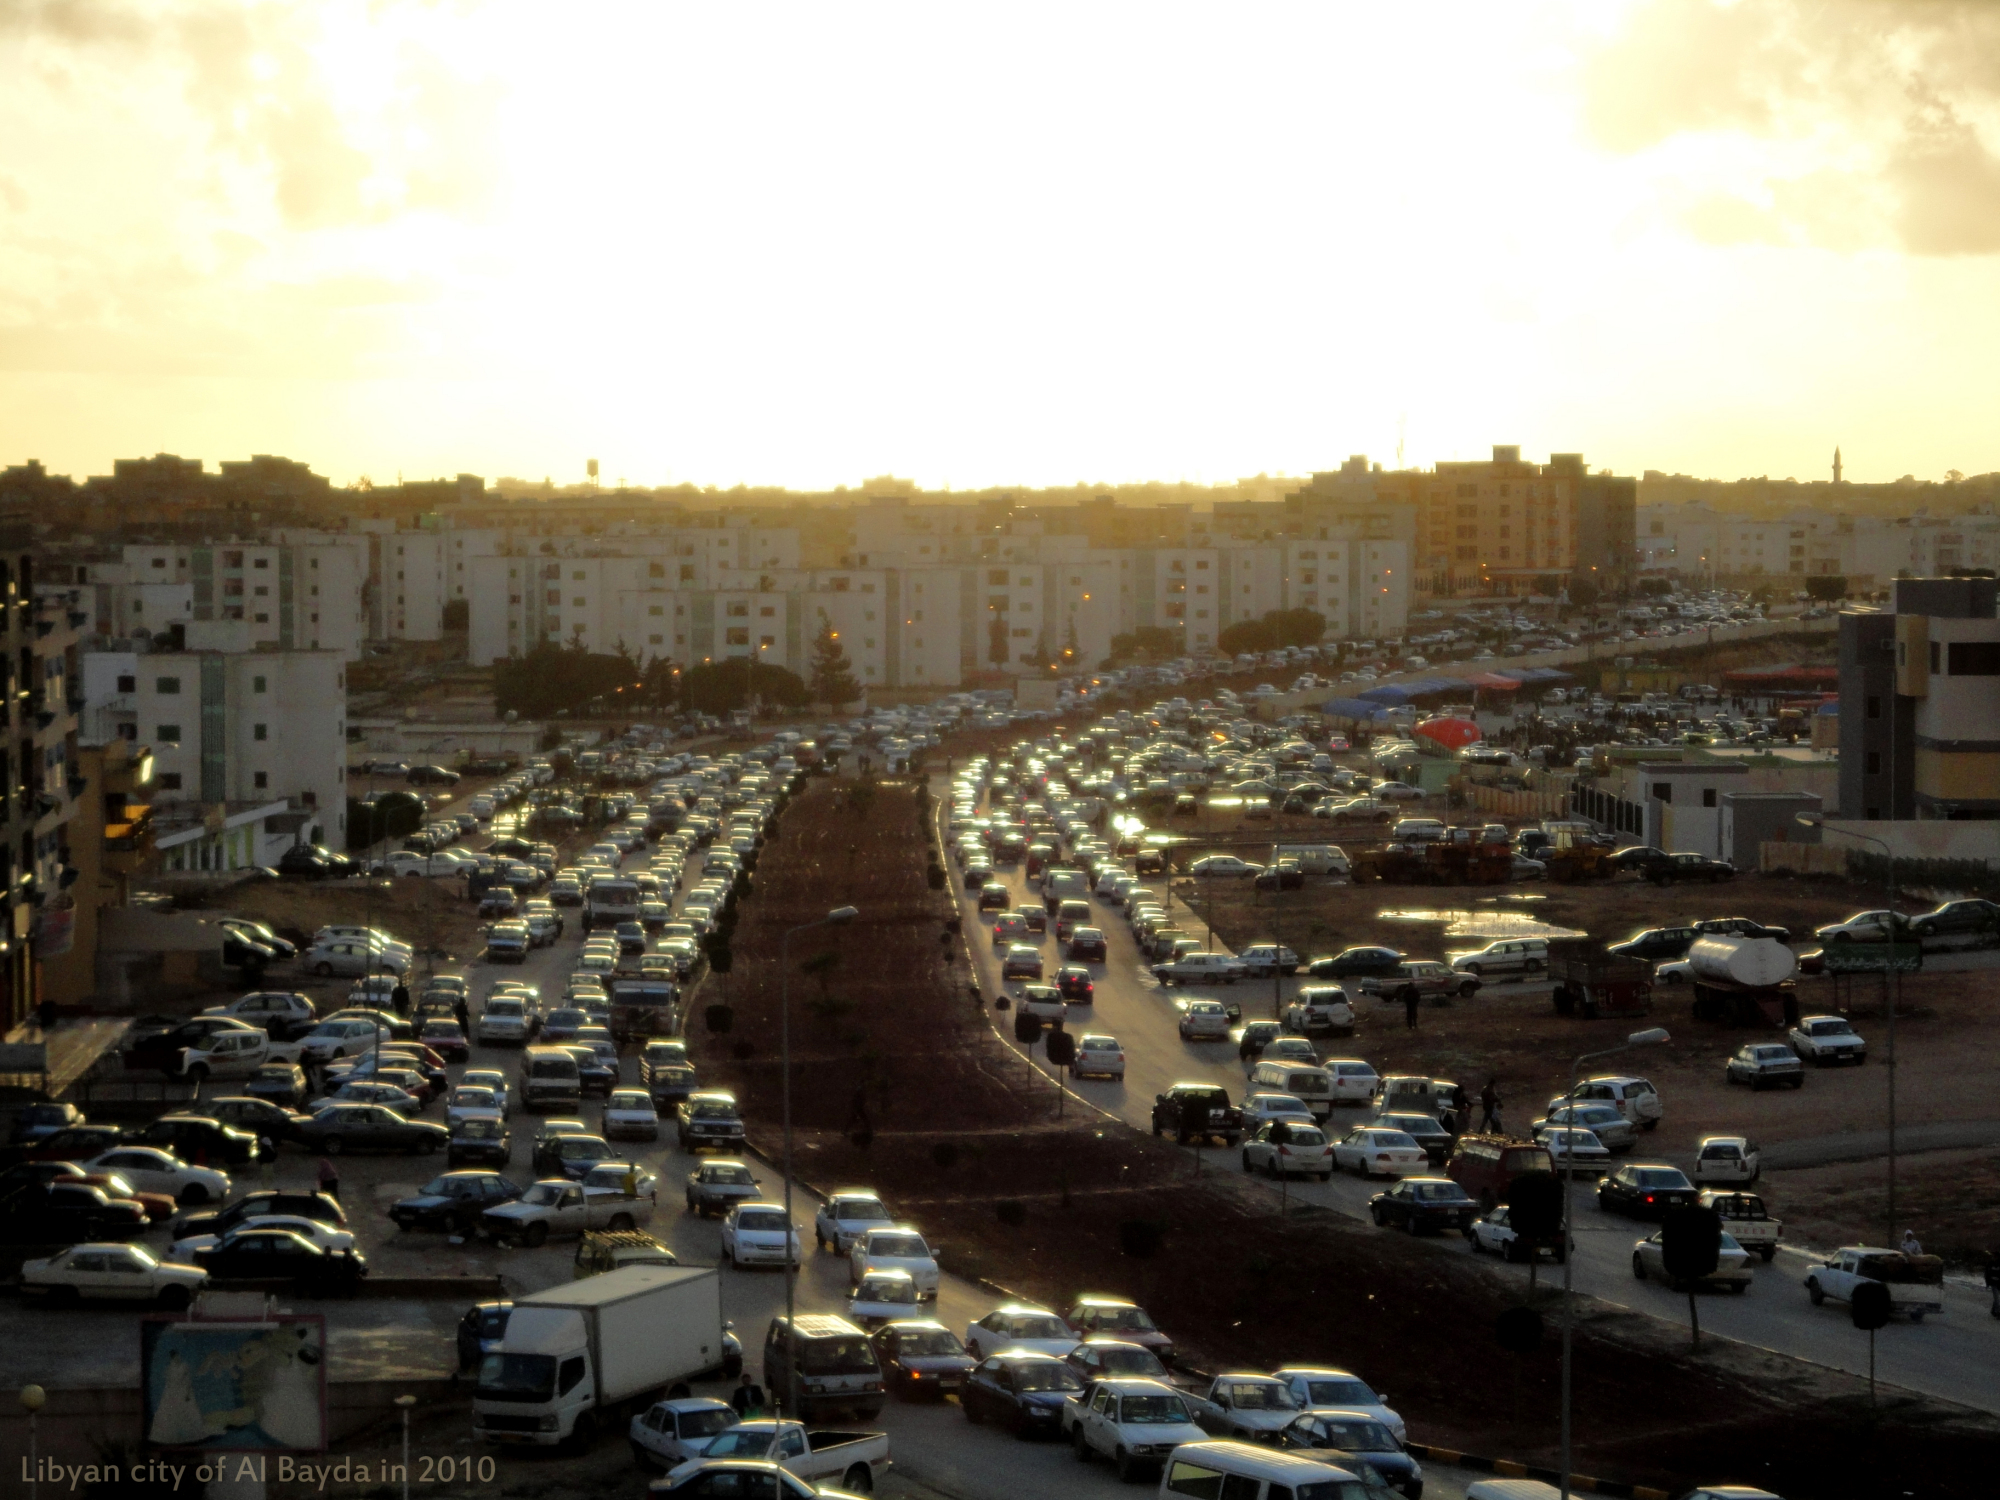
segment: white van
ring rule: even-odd
[[[1268,863],[1274,865],[1283,859],[1296,861],[1302,873],[1307,875],[1346,878],[1352,873],[1348,857],[1340,846],[1328,844],[1275,844],[1272,849]]]
[[[1333,1076],[1326,1068],[1282,1061],[1259,1061],[1251,1072],[1250,1087],[1255,1090],[1289,1094],[1303,1102],[1317,1119],[1323,1121],[1331,1114],[1335,1095]]]
[[[1308,1494],[1315,1500],[1365,1500],[1372,1488],[1352,1471],[1300,1455],[1232,1440],[1183,1443],[1175,1448],[1162,1467],[1158,1496],[1203,1500],[1217,1500],[1226,1494],[1230,1500],[1290,1500]]]
[[[1390,837],[1395,842],[1416,843],[1442,841],[1446,835],[1446,826],[1441,820],[1430,818],[1404,818],[1396,821],[1392,827]]]

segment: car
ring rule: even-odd
[[[1239,1144],[1245,1126],[1241,1112],[1233,1106],[1226,1090],[1219,1086],[1200,1082],[1177,1082],[1166,1092],[1155,1096],[1150,1122],[1153,1135],[1160,1136],[1171,1131],[1179,1144],[1185,1145],[1197,1138],[1219,1137],[1232,1148]]]
[[[1528,1258],[1530,1247],[1523,1242],[1511,1221],[1511,1210],[1507,1204],[1498,1204],[1478,1216],[1463,1232],[1475,1253],[1484,1252],[1497,1254],[1509,1263]],[[1541,1239],[1533,1243],[1533,1253],[1539,1256],[1545,1251],[1559,1265],[1565,1258],[1565,1250],[1559,1239]]]
[[[89,1172],[72,1161],[28,1161],[14,1164],[0,1175],[0,1207],[17,1195],[38,1192],[57,1182],[97,1187],[112,1204],[138,1203],[147,1221],[156,1223],[173,1217],[178,1207],[173,1197],[161,1193],[142,1191],[117,1174]]]
[[[1091,1077],[1122,1080],[1125,1075],[1126,1061],[1124,1051],[1115,1037],[1102,1034],[1087,1034],[1077,1039],[1075,1055],[1069,1069],[1072,1079]]]
[[[545,1136],[535,1144],[531,1160],[531,1169],[538,1179],[563,1178],[579,1181],[600,1163],[618,1159],[618,1152],[602,1136],[586,1133],[569,1133],[557,1136]]]
[[[886,1322],[870,1335],[886,1386],[900,1401],[938,1400],[959,1390],[975,1363],[957,1336],[936,1320],[905,1316]]]
[[[1094,981],[1089,970],[1079,965],[1067,964],[1058,969],[1055,981],[1058,992],[1065,1001],[1085,1004],[1092,1003],[1094,995]]]
[[[1012,892],[1003,882],[981,880],[976,908],[981,911],[991,910],[1004,911],[1011,906]]]
[[[628,1440],[635,1461],[643,1468],[672,1468],[701,1456],[713,1438],[742,1419],[723,1401],[697,1397],[681,1397],[660,1401],[630,1420]]]
[[[1991,938],[2000,936],[2000,904],[1981,899],[1963,899],[1944,903],[1930,912],[1919,914],[1909,919],[1909,929],[1919,939],[1941,936],[1975,934]]]
[[[512,1150],[511,1136],[502,1117],[498,1115],[466,1115],[450,1127],[447,1148],[447,1166],[454,1168],[469,1164],[483,1164],[504,1167],[511,1164]]]
[[[1845,1017],[1834,1015],[1814,1015],[1804,1017],[1787,1033],[1791,1048],[1801,1059],[1811,1061],[1820,1066],[1845,1063],[1860,1066],[1867,1061],[1867,1044]]]
[[[1192,999],[1181,1005],[1177,1028],[1180,1039],[1184,1042],[1227,1040],[1234,1017],[1229,1008],[1219,1001],[1206,999]]]
[[[31,1103],[22,1107],[16,1115],[9,1139],[11,1145],[32,1144],[41,1141],[57,1131],[86,1124],[86,1118],[82,1110],[74,1103],[58,1102],[54,1103]]]
[[[177,1203],[191,1206],[227,1200],[231,1185],[228,1174],[209,1168],[189,1165],[168,1152],[151,1146],[123,1145],[83,1163],[86,1172],[116,1175],[139,1190],[172,1197]]]
[[[1914,923],[1908,916],[1883,909],[1860,912],[1838,923],[1830,924],[1815,929],[1814,937],[1824,944],[1908,942],[1914,938]]]
[[[968,1352],[974,1359],[984,1361],[1005,1351],[1022,1351],[1060,1361],[1080,1342],[1066,1322],[1047,1309],[1029,1304],[1010,1303],[997,1308],[968,1326],[964,1340]]]
[[[849,1289],[845,1315],[864,1329],[871,1329],[888,1322],[910,1317],[919,1311],[922,1298],[912,1277],[905,1271],[886,1269],[868,1271]]]
[[[968,1422],[976,1424],[991,1421],[1006,1425],[1018,1438],[1057,1434],[1065,1405],[1081,1388],[1081,1381],[1060,1356],[1036,1352],[1033,1345],[1011,1345],[1004,1354],[981,1355],[969,1338],[968,1347],[979,1362],[965,1377],[960,1390],[960,1404]]]
[[[611,1158],[596,1162],[580,1178],[587,1200],[595,1204],[614,1199],[629,1201],[642,1199],[656,1206],[658,1182],[657,1175],[634,1161]]]
[[[462,1064],[469,1060],[470,1050],[464,1031],[456,1019],[433,1015],[423,1021],[418,1033],[418,1039],[438,1053],[447,1063]]]
[[[1691,946],[1699,935],[1692,925],[1646,929],[1617,944],[1608,945],[1605,951],[1611,956],[1634,958],[1650,963],[1685,959]]]
[[[1361,981],[1362,991],[1392,1003],[1406,1003],[1410,999],[1442,1001],[1451,996],[1469,997],[1477,993],[1484,983],[1478,976],[1454,970],[1442,962],[1412,959],[1403,961],[1388,975],[1367,975]]]
[[[1283,859],[1257,873],[1253,880],[1254,888],[1259,891],[1281,891],[1302,889],[1306,881],[1305,873],[1297,860]],[[1294,810],[1289,798],[1285,810],[1290,811]]]
[[[230,1016],[265,1030],[274,1040],[287,1041],[303,1036],[316,1024],[316,1012],[312,1001],[301,993],[278,991],[255,991],[227,1005],[207,1008],[201,1014]]]
[[[1500,939],[1476,950],[1447,953],[1447,961],[1452,969],[1478,977],[1515,975],[1534,976],[1544,973],[1548,965],[1548,942],[1545,938]]]
[[[1782,943],[1790,941],[1790,933],[1788,928],[1767,925],[1741,916],[1697,920],[1693,925],[1698,934],[1705,936],[1734,936],[1752,938],[1768,938]]]
[[[1663,1163],[1629,1163],[1600,1179],[1596,1192],[1600,1210],[1630,1217],[1658,1218],[1671,1208],[1697,1206],[1698,1190],[1679,1169]]]
[[[1419,1112],[1389,1111],[1377,1115],[1370,1123],[1375,1128],[1399,1130],[1408,1135],[1424,1150],[1432,1166],[1443,1167],[1448,1159],[1455,1138],[1452,1132],[1444,1127],[1437,1117]]]
[[[1622,1154],[1636,1144],[1638,1129],[1610,1104],[1600,1101],[1572,1105],[1566,1102],[1566,1096],[1559,1096],[1551,1104],[1545,1116],[1530,1123],[1530,1136],[1538,1142],[1548,1130],[1572,1128],[1588,1130],[1606,1150],[1613,1154]]]
[[[1101,929],[1085,926],[1076,928],[1071,932],[1065,949],[1070,958],[1088,962],[1102,963],[1107,961],[1108,948],[1105,936]]]
[[[260,1065],[242,1086],[246,1096],[289,1110],[304,1102],[307,1095],[307,1082],[304,1071],[297,1063],[272,1062]]]
[[[1261,1171],[1273,1179],[1297,1175],[1316,1176],[1322,1181],[1329,1181],[1333,1171],[1331,1143],[1323,1130],[1314,1122],[1308,1111],[1304,1120],[1290,1118],[1273,1120],[1260,1126],[1243,1143],[1241,1150],[1242,1170],[1247,1173]]]
[[[474,1228],[487,1208],[517,1199],[521,1192],[520,1187],[498,1172],[474,1170],[449,1171],[431,1180],[414,1194],[394,1201],[387,1213],[400,1230],[447,1230],[463,1234]]]
[[[85,1299],[150,1304],[169,1310],[185,1309],[208,1281],[208,1273],[199,1266],[173,1260],[159,1261],[145,1247],[112,1242],[94,1242],[74,1245],[52,1256],[24,1261],[19,1272],[20,1292],[57,1304],[75,1304]]]
[[[1259,1091],[1246,1096],[1241,1107],[1246,1127],[1254,1132],[1278,1120],[1308,1125],[1316,1124],[1316,1117],[1302,1099],[1292,1095],[1273,1091]]]
[[[0,1203],[0,1240],[13,1244],[46,1245],[133,1238],[146,1232],[150,1213],[141,1202],[90,1181],[61,1177],[43,1183],[19,1181]]]
[[[725,1213],[737,1203],[757,1200],[761,1195],[761,1183],[747,1163],[736,1159],[714,1158],[702,1162],[686,1179],[686,1200],[688,1212],[703,1216],[713,1213]]]
[[[1214,854],[1197,859],[1188,866],[1188,873],[1197,879],[1218,878],[1254,878],[1265,866],[1227,854]]]
[[[642,1089],[616,1089],[607,1097],[602,1116],[602,1132],[606,1139],[625,1139],[658,1140],[660,1131],[658,1111],[649,1093]]]
[[[1165,1382],[1171,1379],[1169,1369],[1154,1349],[1113,1335],[1087,1336],[1064,1358],[1083,1382],[1086,1392],[1098,1379],[1111,1378],[1155,1379]]]
[[[421,1113],[425,1105],[423,1096],[383,1077],[349,1077],[326,1096],[327,1100],[340,1103],[361,1103],[381,1105],[407,1117]],[[384,1074],[393,1074],[400,1071],[385,1067],[379,1071]],[[413,1085],[416,1081],[414,1073],[406,1076]]]
[[[788,1220],[783,1203],[752,1201],[734,1205],[725,1214],[721,1234],[721,1253],[734,1270],[757,1264],[798,1265],[800,1258],[799,1234]]]
[[[1300,987],[1287,1006],[1283,1024],[1291,1031],[1307,1037],[1317,1034],[1351,1037],[1355,1028],[1355,1015],[1345,989],[1337,984],[1309,984]]]
[[[350,1231],[301,1215],[263,1215],[243,1220],[242,1228],[278,1229],[297,1234],[332,1252],[343,1252],[354,1247],[355,1235]],[[222,1234],[200,1234],[180,1237],[170,1244],[166,1259],[192,1265],[197,1253],[220,1242]]]
[[[289,1282],[298,1293],[310,1296],[351,1295],[367,1272],[366,1260],[354,1249],[331,1253],[298,1233],[247,1223],[225,1233],[212,1245],[195,1252],[195,1264],[217,1279]]]
[[[1405,1132],[1364,1125],[1354,1127],[1333,1148],[1334,1171],[1350,1170],[1363,1177],[1415,1175],[1424,1171],[1430,1165],[1426,1151]]]
[[[1276,1434],[1276,1446],[1283,1451],[1314,1455],[1335,1466],[1361,1472],[1372,1470],[1383,1482],[1412,1500],[1420,1500],[1423,1490],[1423,1469],[1386,1425],[1363,1411],[1311,1410],[1296,1417]]]
[[[1165,987],[1193,984],[1233,984],[1245,976],[1243,967],[1234,957],[1224,953],[1192,949],[1164,962],[1154,964],[1151,973]]]
[[[207,1116],[224,1125],[271,1142],[296,1140],[308,1116],[269,1099],[245,1095],[223,1097],[208,1101],[204,1107]],[[281,1064],[276,1066],[293,1068],[297,1065]]]
[[[1721,1234],[1716,1270],[1698,1280],[1698,1284],[1722,1286],[1735,1293],[1746,1292],[1753,1278],[1749,1253],[1725,1229]],[[1635,1243],[1631,1261],[1634,1278],[1641,1280],[1652,1278],[1667,1281],[1678,1290],[1688,1289],[1690,1283],[1668,1276],[1663,1241],[1665,1230],[1659,1230]]]
[[[850,1251],[850,1284],[858,1284],[863,1277],[877,1270],[898,1270],[909,1274],[922,1298],[931,1299],[937,1295],[940,1275],[937,1261],[920,1232],[910,1225],[872,1228],[856,1238]]]
[[[1574,1174],[1600,1175],[1611,1168],[1612,1150],[1594,1131],[1581,1125],[1552,1124],[1538,1120],[1531,1137],[1549,1151],[1552,1164],[1567,1175]]]
[[[1211,1434],[1248,1443],[1267,1444],[1300,1413],[1301,1404],[1286,1382],[1274,1376],[1248,1373],[1232,1373],[1216,1376],[1209,1386],[1206,1398],[1195,1398],[1192,1403],[1198,1423]]]
[[[367,1103],[331,1103],[318,1110],[301,1130],[300,1144],[310,1152],[332,1155],[351,1150],[380,1150],[432,1154],[449,1146],[450,1132],[443,1127],[427,1121],[409,1119],[387,1106]]]
[[[1333,1409],[1358,1412],[1382,1423],[1401,1443],[1408,1440],[1406,1422],[1368,1384],[1350,1371],[1334,1368],[1290,1366],[1274,1371],[1274,1377],[1284,1382],[1300,1408],[1315,1410]]]
[[[1468,1230],[1479,1210],[1477,1204],[1458,1183],[1447,1178],[1405,1177],[1389,1190],[1374,1195],[1370,1200],[1370,1215],[1377,1227],[1400,1227],[1413,1235],[1427,1231]]]
[[[1015,944],[1008,947],[1002,967],[1002,980],[1018,978],[1040,979],[1043,972],[1043,959],[1038,948],[1025,944]]]
[[[381,951],[360,940],[340,939],[315,944],[302,958],[302,965],[309,971],[322,977],[341,976],[360,976],[383,972],[404,976],[409,972],[411,961],[407,955]]]
[[[895,1221],[877,1194],[869,1190],[848,1189],[832,1192],[815,1213],[815,1235],[818,1250],[848,1256],[858,1240],[874,1229],[892,1227]]]
[[[1761,1177],[1761,1152],[1755,1141],[1743,1136],[1707,1135],[1697,1145],[1693,1177],[1698,1184],[1724,1183],[1739,1186],[1755,1182]]]
[[[691,1152],[706,1148],[741,1149],[746,1138],[743,1120],[734,1095],[721,1090],[703,1090],[690,1094],[680,1105],[676,1114],[677,1133],[681,1150]]]
[[[1730,1083],[1745,1083],[1755,1091],[1769,1087],[1786,1086],[1795,1089],[1801,1088],[1804,1080],[1803,1065],[1799,1056],[1789,1044],[1747,1043],[1737,1049],[1725,1063],[1725,1080]]]

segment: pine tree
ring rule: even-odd
[[[838,637],[827,614],[823,610],[819,612],[821,628],[813,649],[809,678],[813,699],[835,706],[855,701],[861,696],[860,684],[853,674],[849,659],[839,644]]]

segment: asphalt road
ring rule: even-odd
[[[1089,965],[1095,977],[1094,1003],[1072,1019],[1069,1030],[1116,1036],[1127,1059],[1124,1081],[1078,1080],[1068,1085],[1074,1096],[1140,1129],[1149,1129],[1152,1100],[1178,1080],[1221,1083],[1237,1101],[1245,1094],[1246,1073],[1234,1040],[1184,1044],[1176,1033],[1176,1001],[1204,997],[1238,1002],[1249,1020],[1278,1014],[1299,980],[1245,980],[1233,985],[1164,989],[1153,979],[1132,938],[1122,909],[1092,898],[1109,947],[1108,963]],[[1992,1318],[1983,1288],[1947,1287],[1945,1315],[1915,1326],[1901,1321],[1877,1334],[1876,1373],[1881,1381],[1990,1412],[2000,1412],[2000,1321]],[[1865,1377],[1868,1371],[1868,1338],[1853,1328],[1843,1306],[1810,1307],[1801,1283],[1812,1256],[1787,1248],[1768,1267],[1756,1262],[1756,1284],[1746,1294],[1701,1293],[1702,1330]],[[1599,1211],[1588,1183],[1578,1183],[1573,1204],[1575,1289],[1685,1327],[1688,1299],[1656,1282],[1637,1282],[1631,1272],[1632,1247],[1651,1227]],[[1339,1175],[1329,1183],[1293,1180],[1288,1189],[1291,1198],[1366,1219],[1368,1198],[1386,1185]],[[1350,987],[1357,1000],[1357,1035],[1329,1043],[1330,1055],[1368,1058],[1370,1031],[1401,1023],[1400,1007],[1379,1006]],[[1001,993],[999,950],[992,948],[973,893],[959,891],[985,993]],[[1525,1281],[1527,1268],[1499,1264],[1455,1239],[1411,1244],[1411,1252],[1463,1255],[1486,1274]],[[995,876],[1017,891],[1016,906],[1041,899],[1019,865],[1001,867]],[[1335,1138],[1364,1117],[1359,1109],[1338,1108],[1329,1124]],[[1205,1159],[1213,1170],[1239,1170],[1235,1154],[1211,1147]],[[1052,932],[1040,939],[1048,974],[1061,962]],[[1944,954],[1954,964],[1990,966],[1992,955]],[[1207,935],[1197,910],[1179,923],[1191,933]],[[949,788],[940,783],[940,815],[950,810]],[[1165,892],[1167,881],[1149,878],[1147,885]],[[1004,990],[1017,996],[1023,984],[1012,980]],[[1152,1310],[1171,1326],[1171,1309]],[[1326,1359],[1339,1362],[1340,1350],[1327,1350]]]

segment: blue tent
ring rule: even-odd
[[[1366,690],[1358,696],[1379,702],[1402,704],[1419,698],[1454,693],[1470,693],[1473,687],[1460,678],[1426,677],[1403,683],[1386,684]]]
[[[1329,715],[1367,720],[1386,711],[1383,705],[1361,698],[1338,697],[1329,700],[1321,706],[1321,713]]]

